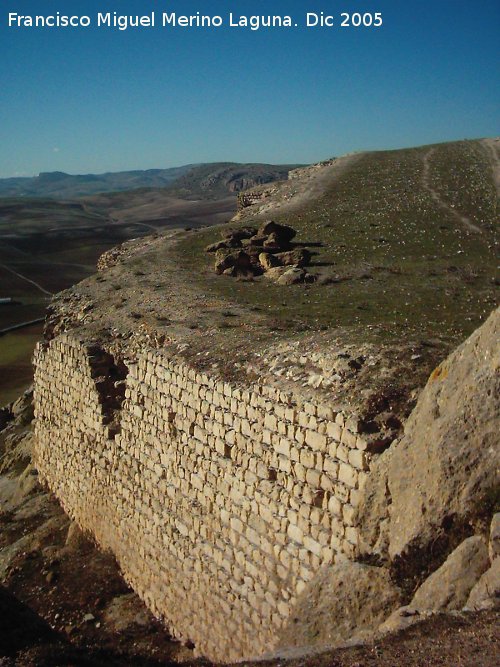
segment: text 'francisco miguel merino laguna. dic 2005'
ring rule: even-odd
[[[142,15],[121,15],[116,12],[98,13],[93,17],[86,15],[65,15],[58,12],[51,15],[24,15],[9,11],[7,25],[12,28],[109,28],[123,31],[132,28],[243,28],[255,31],[265,28],[296,28],[301,27],[312,28],[381,27],[383,23],[382,13],[340,13],[336,16],[323,13],[307,12],[296,18],[289,15],[238,15],[231,12],[226,15],[205,15],[198,12],[191,15],[181,15],[174,12],[153,12]]]

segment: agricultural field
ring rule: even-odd
[[[163,229],[192,227],[223,222],[234,215],[236,207],[236,196],[227,194],[219,200],[187,202],[162,191],[120,193],[110,198],[105,195],[95,200],[70,202],[47,199],[32,199],[12,198],[0,199],[0,299],[11,299],[12,303],[0,303],[0,406],[14,398],[31,382],[31,357],[34,345],[41,334],[41,326],[35,326],[6,333],[11,327],[43,317],[52,295],[69,287],[95,272],[97,259],[105,251],[130,239],[154,233]]]

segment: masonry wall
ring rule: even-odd
[[[246,389],[219,382],[171,359],[159,350],[144,351],[129,368],[125,381],[109,356],[92,345],[64,334],[49,344],[39,346],[35,354],[35,460],[40,474],[71,516],[105,548],[112,549],[127,580],[156,615],[162,617],[176,637],[194,642],[198,652],[215,660],[234,660],[258,655],[274,647],[279,629],[287,622],[297,596],[321,566],[355,554],[357,538],[353,517],[369,462],[364,440],[327,407],[302,402],[272,387],[256,386]]]

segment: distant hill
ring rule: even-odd
[[[169,190],[181,197],[197,196],[214,198],[228,193],[236,193],[259,185],[276,181],[287,180],[289,172],[301,165],[286,165],[223,163],[213,163],[195,166],[186,172],[169,185]]]
[[[179,167],[166,169],[141,170],[99,174],[73,175],[62,172],[41,173],[39,176],[30,178],[14,178],[0,179],[0,197],[44,197],[69,199],[103,192],[128,190],[145,187],[152,188],[161,188],[168,185],[193,168],[193,164]]]
[[[38,177],[0,179],[0,197],[28,197],[66,199],[71,199],[109,192],[120,192],[145,188],[152,189],[173,188],[178,196],[200,195],[213,197],[228,192],[236,192],[259,184],[287,178],[288,171],[296,165],[281,166],[257,164],[215,163],[214,164],[188,165],[166,169],[139,170],[100,174],[72,175],[62,172],[41,173]]]

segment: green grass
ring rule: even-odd
[[[0,336],[0,407],[16,399],[32,382],[32,372],[31,359],[36,342],[42,337],[42,328],[39,324],[11,334]]]
[[[469,217],[471,222],[481,227],[492,239],[498,243],[498,208],[497,194],[492,178],[487,178],[490,168],[489,157],[484,147],[477,142],[461,142],[442,145],[431,157],[430,163],[433,180],[443,199],[461,213]]]
[[[347,328],[367,342],[373,339],[414,335],[423,337],[438,336],[454,342],[468,335],[497,304],[498,290],[494,282],[498,277],[494,244],[497,221],[497,203],[486,149],[476,141],[435,146],[430,165],[430,180],[441,196],[485,231],[481,234],[471,232],[451,213],[439,206],[422,184],[423,159],[430,147],[367,154],[349,168],[319,199],[290,214],[272,215],[274,220],[291,225],[298,230],[297,241],[323,243],[309,270],[327,280],[332,277],[339,282],[306,286],[279,287],[262,278],[249,283],[215,275],[212,270],[213,256],[204,253],[204,246],[220,237],[220,229],[210,229],[185,238],[178,247],[178,262],[205,291],[269,314],[269,321],[284,330]],[[247,217],[244,225],[253,221]]]

